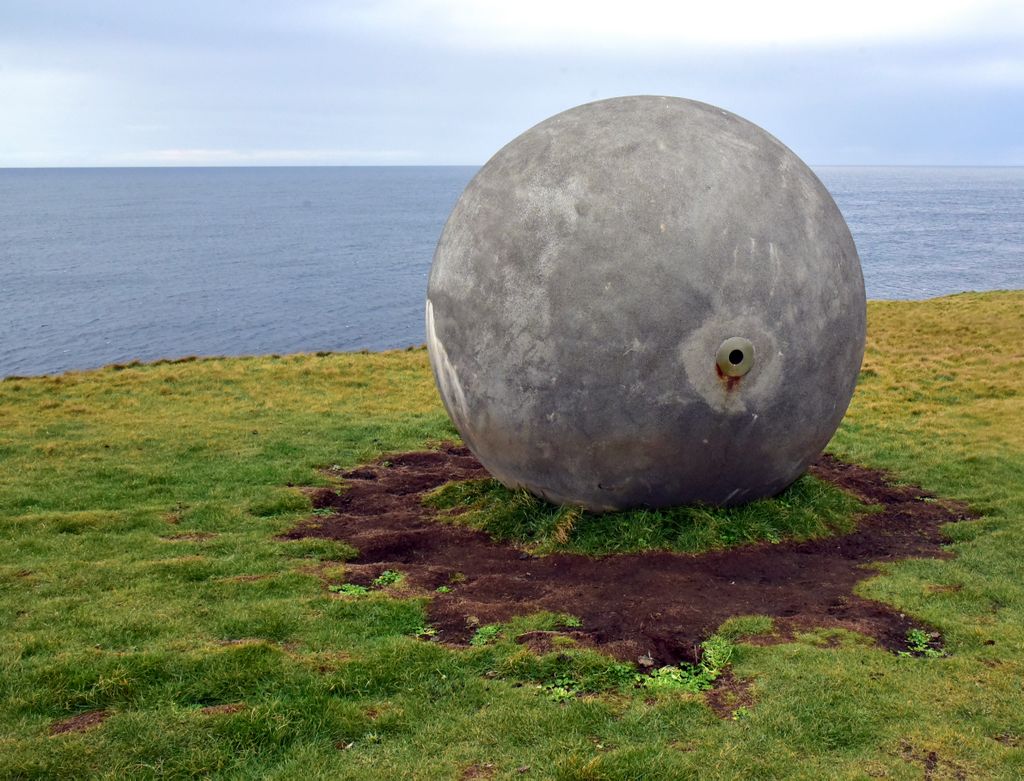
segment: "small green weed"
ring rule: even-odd
[[[452,591],[451,587],[446,585],[441,585],[435,589],[436,593],[443,594],[451,593]]]
[[[383,587],[395,585],[401,582],[404,577],[402,573],[394,570],[386,570],[371,582],[375,587]]]
[[[744,706],[741,706],[733,711],[731,715],[732,720],[737,721],[742,721],[749,718],[752,714],[750,709]]]
[[[649,675],[637,675],[638,685],[655,690],[678,690],[698,693],[711,688],[715,680],[720,677],[730,663],[734,650],[733,644],[725,637],[715,633],[702,643],[702,654],[699,664],[682,663],[677,666],[665,666],[654,671]]]
[[[490,624],[481,627],[476,631],[470,641],[470,645],[475,646],[483,646],[488,645],[496,640],[501,633],[503,628],[501,624]]]
[[[339,585],[332,585],[327,588],[330,591],[350,596],[361,596],[370,593],[370,587],[352,583],[346,583]],[[400,583],[405,578],[401,573],[393,570],[386,570],[373,580],[371,585],[376,588],[382,588]]]
[[[667,666],[656,669],[650,675],[637,677],[638,683],[644,687],[654,690],[678,690],[698,693],[711,688],[713,681],[699,666],[686,663],[682,663],[677,666]]]
[[[603,655],[590,650],[567,648],[561,651],[538,656],[526,652],[518,653],[504,660],[496,672],[497,676],[525,682],[533,682],[546,699],[558,703],[563,703],[582,695],[615,692],[625,694],[637,688],[639,678],[633,665],[614,661]],[[507,633],[513,634],[512,627],[507,627]]]
[[[907,646],[908,650],[899,652],[898,655],[902,657],[909,657],[913,656],[929,658],[937,658],[945,656],[945,650],[934,646],[935,637],[931,634],[920,628],[911,628],[906,632]]]
[[[553,683],[541,687],[550,701],[557,703],[563,703],[574,699],[582,693],[579,682],[573,677],[569,675],[557,676]]]

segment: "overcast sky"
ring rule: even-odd
[[[887,0],[767,2],[615,0],[412,0],[352,1],[204,0],[0,0],[0,165],[481,164],[502,145],[543,118],[586,101],[626,94],[662,94],[694,98],[727,108],[761,125],[813,164],[1024,164],[1024,3],[1019,0]]]

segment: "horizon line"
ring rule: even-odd
[[[487,163],[327,163],[320,164],[314,163],[299,164],[285,163],[229,164],[198,164],[190,165],[168,164],[116,165],[73,164],[69,165],[50,164],[13,166],[0,165],[0,171],[57,170],[126,170],[149,169],[252,169],[275,168],[453,168],[481,167]],[[1024,163],[805,163],[812,168],[1006,168],[1023,168]]]

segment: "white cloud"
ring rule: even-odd
[[[402,30],[420,41],[474,48],[557,48],[571,50],[582,48],[752,46],[756,47],[852,45],[900,40],[922,40],[1024,31],[1024,9],[1019,2],[1000,0],[859,0],[855,3],[831,3],[826,0],[732,0],[689,2],[682,0],[472,0],[395,0],[355,6],[348,0],[320,3],[305,22],[350,30],[359,27],[391,31]]]
[[[8,67],[0,68],[0,106],[4,116],[0,124],[0,166],[35,165],[41,160],[67,161],[77,150],[67,150],[64,145],[66,128],[75,126],[87,106],[95,97],[98,89],[96,80],[84,73],[54,68]]]
[[[971,61],[956,63],[944,63],[928,69],[908,69],[899,75],[909,81],[916,75],[920,78],[926,78],[929,82],[957,86],[986,87],[1024,87],[1024,59],[1007,57],[984,57]]]

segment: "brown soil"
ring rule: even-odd
[[[733,675],[731,670],[727,670],[715,683],[714,688],[706,692],[705,701],[720,718],[731,719],[735,717],[737,711],[741,708],[750,709],[754,704],[754,700],[751,690],[751,681],[747,679],[738,679]]]
[[[906,741],[900,744],[899,756],[908,763],[922,766],[925,781],[934,781],[939,778],[950,779],[956,779],[956,781],[965,781],[967,777],[966,771],[958,764],[941,758],[935,751],[918,750]]]
[[[470,779],[492,779],[496,771],[493,763],[484,763],[482,764],[474,764],[464,769],[460,778],[466,781]]]
[[[54,722],[50,728],[50,735],[56,735],[68,733],[83,732],[99,726],[111,716],[109,712],[102,710],[83,713]]]
[[[237,713],[243,711],[246,707],[244,703],[234,703],[206,706],[201,708],[200,712],[205,715],[227,715]]]
[[[307,519],[284,536],[288,539],[318,537],[342,540],[361,551],[357,561],[345,566],[348,580],[367,585],[386,568],[403,572],[406,586],[432,593],[438,586],[451,584],[451,593],[433,595],[428,614],[441,642],[465,644],[477,626],[541,610],[572,613],[582,620],[582,632],[572,633],[579,644],[592,645],[631,663],[646,654],[660,665],[698,658],[700,642],[732,615],[762,614],[776,617],[780,639],[799,629],[836,626],[867,634],[889,649],[905,649],[906,630],[916,623],[888,606],[852,595],[855,584],[871,574],[871,565],[909,557],[942,557],[940,525],[971,516],[963,503],[936,500],[920,488],[893,484],[882,472],[848,464],[824,454],[810,471],[882,510],[862,517],[853,533],[810,541],[753,545],[695,555],[661,552],[593,557],[568,554],[534,557],[510,545],[496,544],[483,533],[433,519],[436,511],[421,505],[422,493],[448,482],[488,476],[468,450],[448,444],[437,451],[403,453],[340,475],[349,487],[342,493],[323,488],[313,494],[314,508],[332,508],[337,515]]]

